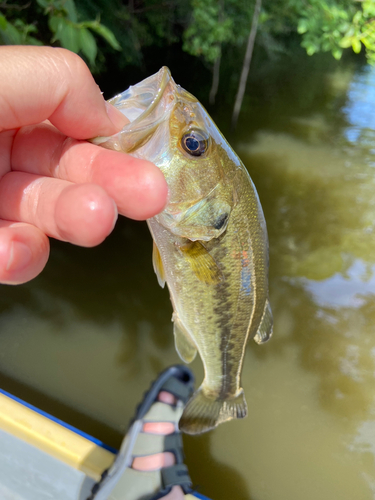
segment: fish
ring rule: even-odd
[[[163,288],[167,283],[173,308],[172,318],[176,350],[184,362],[191,363],[198,352],[204,367],[204,379],[185,407],[179,425],[182,432],[189,434],[199,434],[212,430],[221,423],[247,415],[247,405],[241,383],[241,375],[246,343],[251,338],[261,345],[272,336],[273,321],[268,292],[268,239],[265,218],[256,189],[247,170],[219,130],[206,110],[194,96],[175,83],[168,68],[163,69],[108,101],[124,113],[130,121],[117,135],[93,139],[94,143],[113,150],[125,152],[139,158],[146,159],[158,166],[164,175],[169,188],[169,200],[164,210],[147,221],[153,240],[153,266],[159,283]]]

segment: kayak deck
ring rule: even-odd
[[[0,499],[5,500],[67,500],[83,500],[87,498],[94,483],[99,480],[103,471],[111,465],[115,457],[115,451],[89,436],[28,404],[4,391],[0,391]]]

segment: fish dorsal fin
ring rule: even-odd
[[[253,340],[259,344],[262,344],[266,342],[271,338],[273,331],[273,319],[272,312],[270,306],[269,300],[267,298],[263,314],[260,325],[256,334]]]
[[[197,353],[197,349],[190,336],[181,322],[177,314],[174,312],[172,319],[174,323],[174,327],[175,345],[177,352],[182,360],[186,363],[189,363],[193,361]]]
[[[164,288],[166,280],[165,279],[164,267],[163,266],[160,253],[158,248],[155,242],[153,240],[153,252],[152,257],[153,267],[157,277],[159,285],[163,288]]]
[[[200,241],[196,241],[194,242],[190,242],[179,247],[184,256],[189,263],[193,272],[200,281],[209,284],[216,284],[223,280],[224,278],[221,270],[214,259]]]

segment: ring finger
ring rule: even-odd
[[[101,187],[94,184],[73,184],[66,181],[20,172],[10,172],[3,177],[0,182],[0,219],[32,224],[49,236],[83,246],[89,247],[99,244],[112,230],[117,218],[117,210],[114,202]]]

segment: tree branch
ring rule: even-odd
[[[31,4],[31,2],[29,2],[23,6],[17,5],[8,4],[6,0],[5,1],[0,3],[0,9],[6,9],[20,11],[28,8]]]
[[[257,32],[258,23],[261,7],[262,0],[256,0],[252,22],[251,28],[248,40],[247,47],[243,64],[238,91],[236,96],[234,108],[232,118],[232,128],[234,129],[237,124],[239,114],[241,109],[242,103],[247,81],[253,50],[255,39]]]

